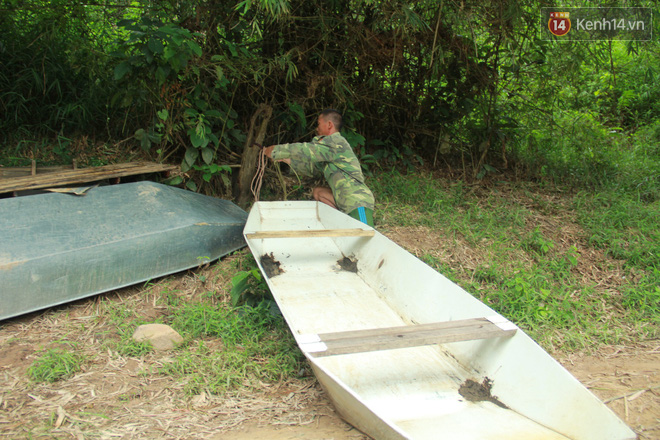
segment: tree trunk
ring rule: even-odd
[[[254,146],[256,144],[262,144],[264,140],[268,123],[272,115],[272,108],[266,104],[261,104],[252,116],[247,138],[242,156],[241,165],[237,181],[234,191],[234,196],[238,205],[243,209],[247,209],[253,198],[251,191],[251,184],[256,172],[256,168],[260,149]]]

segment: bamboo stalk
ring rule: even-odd
[[[29,175],[18,177],[0,177],[0,193],[25,190],[41,189],[56,186],[86,183],[105,179],[116,178],[139,174],[146,174],[173,171],[179,167],[172,165],[144,162],[133,162],[135,163],[117,164],[91,168],[75,169],[69,169],[50,172],[45,174]]]

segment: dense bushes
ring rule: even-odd
[[[660,138],[657,126],[660,115],[657,99],[660,95],[660,83],[655,79],[660,71],[660,58],[651,55],[658,49],[651,44],[633,51],[623,43],[592,42],[588,48],[595,59],[587,59],[579,52],[587,47],[556,45],[548,55],[559,59],[558,64],[575,66],[561,73],[551,74],[552,64],[538,68],[537,74],[527,76],[531,84],[511,100],[517,110],[513,112],[519,117],[519,124],[514,131],[514,141],[511,145],[512,156],[525,166],[530,175],[582,186],[613,186],[638,193],[640,197],[653,201],[658,198],[660,166]],[[533,102],[538,111],[524,112],[523,103]]]
[[[9,143],[46,136],[98,135],[106,137],[114,124],[113,115],[107,104],[113,85],[109,80],[108,57],[103,44],[105,30],[95,27],[94,14],[87,14],[81,6],[71,5],[64,1],[53,1],[46,5],[41,2],[22,2],[22,8],[15,2],[2,2],[14,5],[0,13],[0,107],[3,115],[0,119],[0,139],[7,149]]]
[[[2,163],[8,164],[7,156],[39,156],[45,142],[27,152],[18,147],[27,139],[89,137],[101,142],[120,144],[122,149],[140,148],[154,159],[181,162],[184,171],[203,176],[202,183],[221,178],[227,183],[227,166],[239,163],[252,117],[262,103],[273,107],[266,143],[309,137],[315,114],[324,107],[337,107],[347,115],[348,136],[368,167],[460,166],[466,179],[480,178],[515,166],[533,177],[598,185],[614,182],[650,194],[657,189],[658,139],[660,68],[657,43],[555,43],[539,40],[536,32],[539,2],[530,0],[514,4],[500,0],[438,4],[431,0],[405,4],[395,0],[344,0],[307,2],[278,0],[231,2],[133,2],[130,7],[107,7],[32,0],[22,2],[8,1],[7,13],[0,16],[0,90]]]

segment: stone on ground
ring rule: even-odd
[[[149,341],[155,350],[171,350],[184,341],[180,334],[167,325],[163,324],[146,324],[138,327],[133,335],[133,339],[138,342]]]

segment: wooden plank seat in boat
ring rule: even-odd
[[[245,234],[246,238],[251,239],[287,238],[309,238],[332,237],[353,237],[357,236],[366,237],[371,237],[375,235],[375,231],[371,229],[351,228],[353,229],[323,229],[317,230],[313,229],[307,230],[283,230],[263,231],[248,233]]]
[[[513,323],[500,317],[476,318],[443,322],[359,330],[316,334],[300,335],[299,340],[302,350],[316,357],[413,347],[418,346],[440,344],[463,341],[501,337],[511,337],[516,332],[517,328]]]

